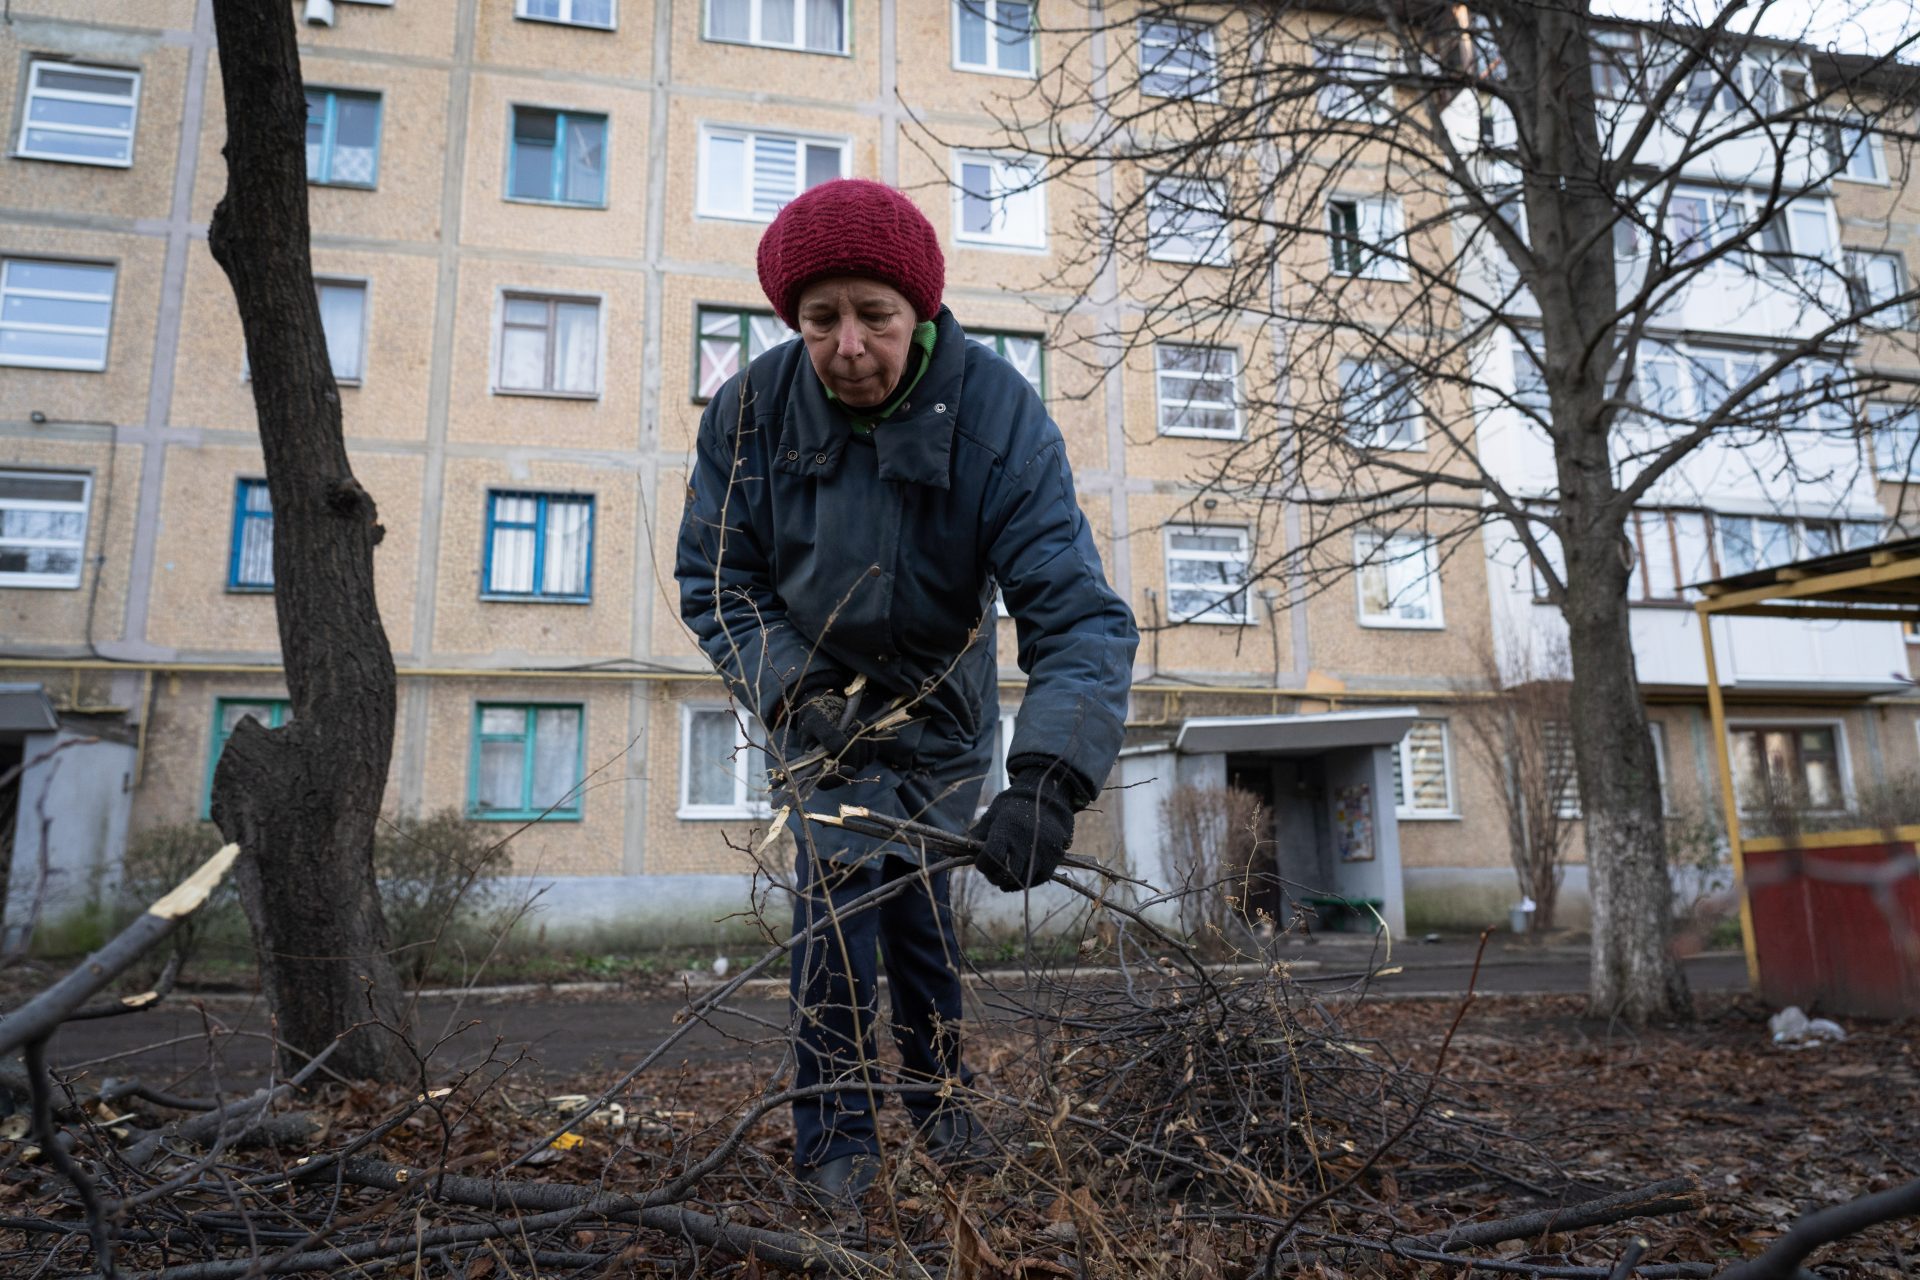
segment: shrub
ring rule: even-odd
[[[383,819],[375,838],[374,861],[394,961],[404,975],[416,981],[427,972],[443,944],[472,931],[495,904],[500,891],[499,878],[511,870],[511,857],[505,844],[496,840],[493,828],[468,821],[458,809],[450,807],[426,816]]]
[[[1213,957],[1236,954],[1240,948],[1231,938],[1252,942],[1257,936],[1248,928],[1248,904],[1260,880],[1270,875],[1264,833],[1272,829],[1269,810],[1255,794],[1239,789],[1183,785],[1174,788],[1162,803],[1162,822],[1167,835],[1167,868],[1177,894],[1180,928],[1202,953]]]

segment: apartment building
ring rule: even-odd
[[[1276,806],[1284,870],[1379,902],[1394,926],[1490,919],[1514,896],[1495,784],[1457,751],[1450,722],[1503,633],[1556,626],[1492,542],[1484,559],[1399,556],[1293,608],[1247,570],[1281,528],[1219,503],[1190,525],[1192,457],[1260,411],[1240,390],[1274,349],[1261,333],[1161,344],[1106,372],[1054,357],[1048,335],[1115,327],[1116,312],[1057,293],[1056,270],[1097,195],[1080,186],[1030,186],[1021,161],[998,152],[988,96],[1044,59],[1046,37],[1008,38],[1029,10],[1003,0],[305,0],[301,18],[315,280],[356,474],[380,504],[379,596],[401,680],[389,806],[410,812],[452,808],[512,830],[516,870],[543,884],[550,929],[610,925],[662,940],[707,938],[746,903],[768,809],[763,768],[679,621],[670,559],[696,423],[709,395],[786,332],[760,297],[752,264],[759,233],[785,199],[831,176],[872,176],[912,191],[944,238],[949,304],[971,334],[1017,365],[1056,415],[1113,583],[1154,630],[1140,651],[1129,751],[1076,846],[1164,877],[1158,805],[1175,782],[1236,782]],[[201,0],[14,0],[0,26],[0,102],[8,109],[0,198],[0,768],[27,763],[15,808],[13,901],[43,890],[61,904],[108,892],[129,830],[205,815],[214,760],[242,717],[282,723],[268,505],[238,315],[204,232],[224,186],[222,99],[210,7]],[[1734,621],[1735,728],[1833,797],[1920,766],[1905,639],[1895,627]],[[1875,473],[1792,518],[1763,503],[1649,513],[1639,529],[1649,567],[1634,624],[1670,796],[1694,803],[1712,779],[1697,642],[1680,585],[1696,578],[1694,516],[1805,551],[1885,520],[1906,477],[1908,418],[1886,409]],[[1884,210],[1895,157],[1878,151],[1878,168],[1826,200],[1830,239],[1905,281],[1920,209]],[[1010,622],[1001,623],[1002,697],[1010,723],[1021,695]],[[1149,93],[1206,70],[1166,59]],[[1206,262],[1198,239],[1168,252]]]

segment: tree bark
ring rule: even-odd
[[[226,109],[228,189],[212,217],[208,244],[233,286],[251,359],[252,385],[273,513],[275,604],[293,719],[276,730],[246,719],[235,729],[216,768],[211,809],[222,832],[243,848],[236,875],[260,964],[263,988],[291,1067],[343,1036],[334,1069],[360,1078],[391,1079],[401,1073],[400,988],[392,965],[372,862],[372,843],[391,755],[396,703],[395,669],[375,601],[373,551],[382,534],[373,500],[352,475],[311,270],[304,142],[306,106],[291,10],[285,0],[213,0]]]

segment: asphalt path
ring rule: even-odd
[[[513,993],[423,998],[416,1009],[417,1043],[426,1048],[428,1078],[439,1081],[490,1062],[518,1062],[517,1073],[553,1084],[602,1078],[631,1066],[680,1028],[683,995],[530,988]],[[171,1091],[224,1094],[257,1086],[268,1073],[265,1008],[257,997],[177,994],[156,1010],[67,1025],[55,1034],[48,1057],[57,1067],[92,1078],[133,1076]],[[1344,991],[1364,980],[1370,994],[1382,998],[1459,998],[1466,991],[1475,958],[1472,943],[1403,944],[1391,955],[1345,944],[1292,953],[1297,978],[1324,991]],[[652,1070],[658,1075],[700,1070],[701,1064],[747,1057],[771,1069],[781,1057],[787,1014],[784,992],[774,983],[755,983],[730,1001],[729,1010],[689,1029]],[[1474,989],[1487,996],[1582,992],[1587,985],[1587,958],[1579,952],[1519,954],[1495,946],[1484,956]],[[1745,964],[1739,955],[1709,954],[1686,961],[1687,976],[1696,993],[1745,990]],[[988,1020],[1012,1016],[989,988],[971,984],[969,1017]],[[995,982],[1018,993],[1025,986],[1019,973],[1000,973]]]

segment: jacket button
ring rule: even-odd
[[[947,406],[943,403],[937,403],[935,407],[935,412],[942,414],[946,413]]]
[[[828,458],[826,453],[822,452],[815,455],[814,459],[815,465],[823,465],[827,462]]]
[[[890,660],[889,656],[885,654],[879,654],[876,659],[878,663],[883,665],[888,663]]]
[[[799,457],[798,450],[789,450],[786,455],[788,460],[795,460]]]

